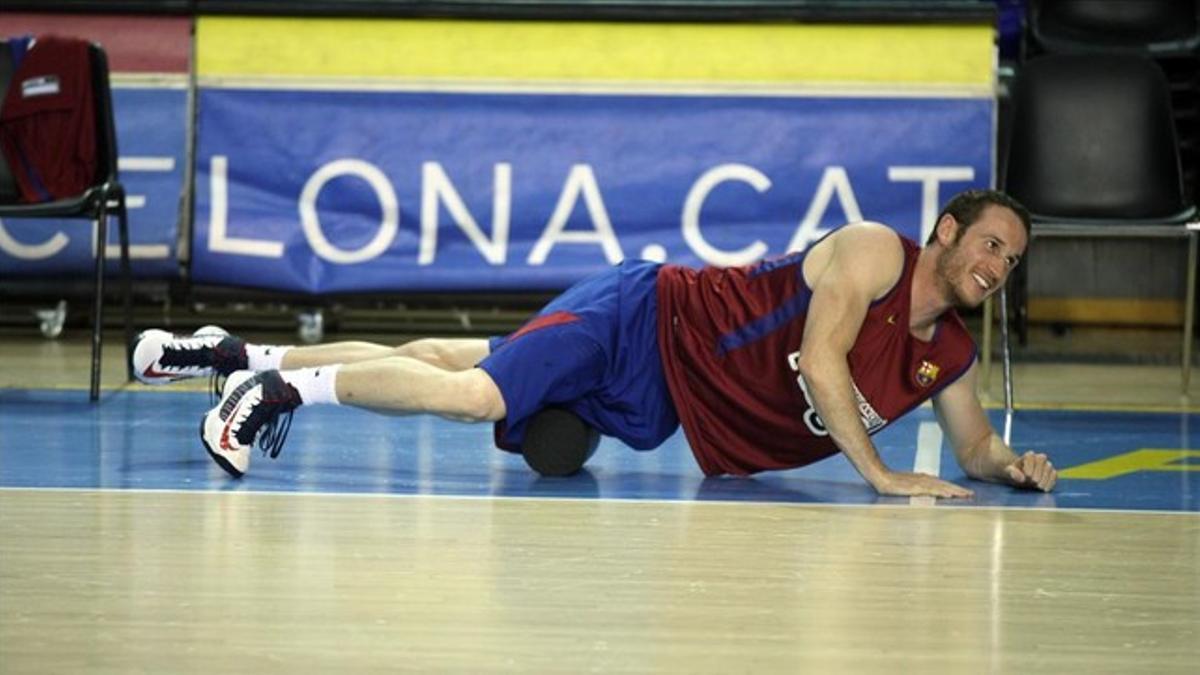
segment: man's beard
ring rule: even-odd
[[[961,263],[956,260],[956,255],[959,251],[959,242],[957,239],[951,246],[945,249],[939,257],[935,268],[937,281],[944,296],[950,298],[953,306],[960,309],[972,309],[978,306],[973,300],[964,297],[958,284],[954,283],[955,278],[961,279],[966,269],[965,263]]]

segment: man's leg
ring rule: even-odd
[[[428,413],[463,422],[497,421],[505,417],[505,404],[498,387],[484,370],[472,367],[464,370],[447,370],[411,357],[395,356],[342,365],[338,370],[335,390],[338,403],[396,415]]]
[[[396,357],[409,357],[444,370],[459,371],[471,369],[489,353],[488,341],[484,339],[458,338],[423,338],[394,347],[366,342],[348,341],[304,347],[292,347],[284,353],[280,366],[284,369],[290,369],[338,364],[347,364]]]
[[[347,341],[313,346],[268,345],[249,343],[218,328],[209,326],[201,329],[191,336],[177,336],[163,330],[148,330],[139,335],[133,350],[133,367],[138,379],[149,384],[160,384],[196,377],[208,377],[215,374],[226,375],[237,370],[254,370],[289,369],[366,361],[397,356],[411,357],[447,370],[463,370],[471,368],[488,354],[488,341],[484,339],[420,339],[395,347],[372,343]]]
[[[486,371],[475,368],[457,371],[445,370],[411,357],[394,356],[348,364],[312,367],[294,370],[238,371],[229,376],[220,401],[203,418],[201,428],[202,441],[211,457],[230,474],[239,477],[247,470],[252,448],[256,442],[274,457],[281,450],[292,411],[301,405],[326,403],[350,405],[368,410],[393,414],[432,413],[452,420],[468,422],[496,421],[504,418],[506,406],[499,389]]]

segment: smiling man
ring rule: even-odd
[[[969,497],[972,490],[930,475],[893,471],[883,463],[870,436],[930,398],[961,466],[970,478],[1050,491],[1057,472],[1043,453],[1013,454],[991,427],[976,395],[976,346],[954,308],[976,306],[1002,286],[1026,248],[1030,217],[1021,205],[998,191],[974,190],[955,196],[943,209],[925,249],[878,223],[848,224],[805,251],[743,267],[695,269],[637,261],[627,261],[568,289],[512,335],[489,339],[424,339],[396,347],[359,342],[300,347],[254,345],[218,330],[177,337],[158,329],[141,334],[134,352],[134,370],[144,382],[163,383],[186,377],[228,375],[220,402],[201,419],[202,439],[210,457],[235,477],[246,472],[254,443],[275,457],[281,449],[291,411],[305,404],[344,404],[387,413],[433,413],[454,420],[496,423],[496,443],[505,449],[519,448],[528,420],[546,406],[566,407],[601,432],[640,450],[657,447],[682,425],[697,462],[707,475],[746,474],[804,466],[842,451],[879,494]]]
[[[971,490],[925,474],[891,471],[882,461],[869,436],[930,398],[963,470],[973,478],[1050,491],[1057,477],[1045,454],[1014,455],[990,426],[976,395],[976,346],[954,308],[976,306],[1002,286],[1027,245],[1029,223],[1026,209],[1002,193],[974,189],[954,197],[945,207],[924,250],[878,222],[846,225],[805,252],[746,268],[691,270],[670,266],[659,272],[660,344],[672,397],[697,460],[707,474],[742,474],[801,466],[843,451],[866,481],[882,494],[969,497]],[[780,354],[787,354],[786,369],[780,366]]]

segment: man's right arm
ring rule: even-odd
[[[820,245],[833,248],[815,259],[814,268],[804,270],[812,289],[799,362],[799,369],[807,385],[807,391],[831,438],[865,480],[881,494],[904,495],[931,495],[941,497],[968,497],[972,491],[929,475],[891,471],[882,461],[859,416],[847,357],[856,340],[872,301],[886,293],[898,281],[904,262],[903,249],[896,234],[879,224],[859,224],[845,227]]]

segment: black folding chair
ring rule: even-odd
[[[0,204],[0,218],[88,218],[97,225],[95,258],[94,308],[91,363],[90,400],[98,400],[103,339],[103,316],[108,219],[112,216],[118,217],[126,352],[127,378],[131,367],[130,352],[133,335],[131,279],[126,199],[124,190],[118,179],[117,162],[118,156],[107,57],[101,45],[93,43],[89,46],[90,76],[94,93],[96,134],[96,175],[93,185],[77,196],[50,202],[31,204]],[[12,65],[7,43],[0,42],[0,97],[7,89],[12,73]],[[11,174],[0,156],[0,197],[16,194]]]
[[[1197,208],[1185,191],[1167,81],[1158,66],[1145,56],[1128,53],[1063,54],[1038,57],[1024,64],[1013,86],[1014,110],[1012,135],[1003,188],[1031,211],[1032,237],[1111,238],[1176,238],[1185,240],[1188,255],[1181,361],[1182,390],[1186,395],[1190,378],[1197,244]],[[1006,411],[1011,416],[1011,384],[1007,329],[1001,334],[1004,348]],[[1012,282],[1020,305],[1025,304],[1024,275],[1014,275]]]
[[[1028,48],[1032,55],[1040,53],[1086,53],[1128,51],[1153,57],[1183,55],[1193,55],[1200,46],[1200,2],[1196,0],[1030,0],[1028,8]]]

